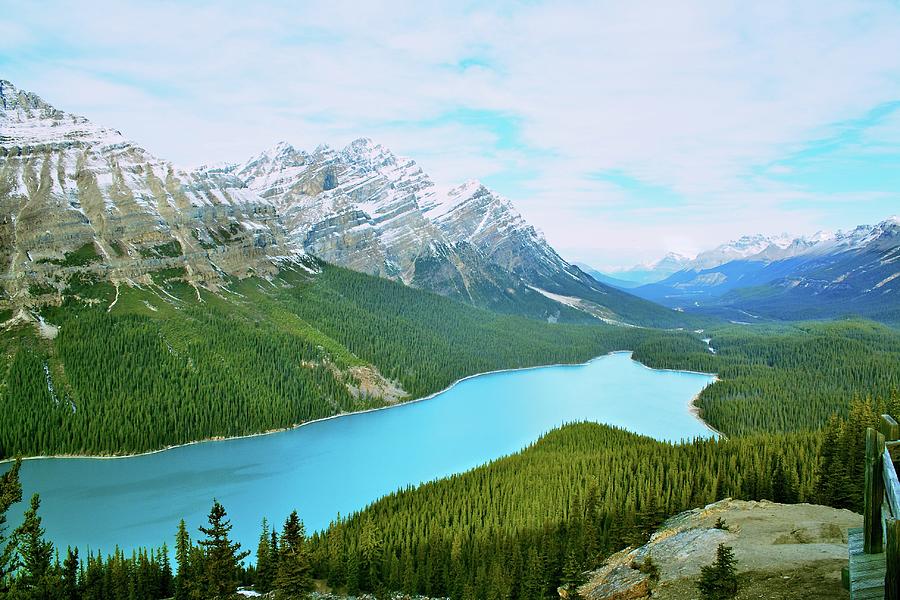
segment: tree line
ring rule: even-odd
[[[478,309],[437,295],[338,268],[327,267],[315,278],[289,270],[272,283],[255,278],[233,282],[228,294],[199,293],[179,281],[142,289],[121,286],[113,310],[106,312],[116,294],[105,282],[80,290],[78,297],[67,297],[62,306],[42,309],[45,320],[60,327],[55,340],[39,337],[31,324],[0,334],[0,395],[5,408],[0,418],[0,457],[22,455],[135,453],[208,438],[245,435],[290,426],[339,413],[384,405],[383,399],[354,395],[351,367],[371,364],[407,392],[406,400],[440,391],[461,377],[490,370],[582,361],[609,351],[631,347],[643,337],[681,335],[667,332],[632,331],[600,324],[596,326],[553,324]],[[93,296],[103,297],[103,302],[86,302]]]
[[[879,410],[896,410],[896,401],[879,403],[855,402],[847,418],[835,417],[825,433],[758,434],[730,439],[708,439],[672,444],[594,423],[571,424],[549,433],[523,451],[462,474],[393,493],[348,518],[337,518],[326,530],[307,536],[297,512],[290,514],[279,531],[263,522],[253,565],[242,565],[248,553],[229,538],[230,525],[224,507],[215,502],[198,539],[194,541],[182,521],[176,534],[174,576],[170,567],[168,549],[142,550],[127,558],[119,550],[104,558],[97,554],[80,560],[76,550],[69,550],[62,561],[41,530],[36,497],[7,544],[2,582],[9,597],[86,598],[230,598],[239,585],[251,586],[260,593],[273,591],[286,597],[302,597],[315,583],[349,594],[400,592],[434,597],[528,599],[553,597],[560,585],[574,590],[605,557],[627,545],[642,544],[667,516],[727,497],[785,502],[813,501],[860,510],[861,489],[859,440],[865,427],[874,424]],[[17,480],[18,463],[2,479],[0,514],[19,499],[9,483]],[[4,517],[0,522],[0,550],[5,542]]]
[[[60,552],[47,537],[39,514],[40,498],[37,493],[31,498],[20,525],[8,534],[6,523],[7,510],[15,503],[21,501],[22,490],[18,477],[22,461],[17,461],[0,479],[0,598],[35,600],[155,600],[165,598],[177,600],[222,600],[236,598],[239,585],[252,585],[260,593],[276,590],[281,598],[301,598],[313,589],[309,546],[304,526],[295,510],[288,516],[280,532],[264,523],[255,565],[247,567],[243,562],[250,553],[230,538],[232,525],[222,504],[214,500],[208,516],[208,525],[199,527],[199,539],[193,540],[183,520],[179,524],[176,536],[174,571],[166,544],[158,549],[136,549],[129,558],[119,548],[105,557],[99,552],[80,558],[78,548],[67,548],[64,559],[60,560]]]
[[[258,433],[348,411],[384,405],[382,399],[354,396],[350,367],[371,364],[415,399],[439,391],[461,377],[485,371],[553,363],[576,363],[613,350],[629,349],[648,366],[719,373],[720,381],[704,390],[697,403],[705,420],[729,436],[761,432],[805,431],[823,428],[831,414],[846,415],[851,397],[886,397],[900,387],[900,331],[864,321],[763,326],[718,325],[702,333],[544,322],[481,310],[444,297],[336,267],[325,266],[315,278],[286,268],[272,283],[255,278],[233,281],[227,294],[199,293],[178,281],[156,289],[121,288],[114,310],[107,312],[111,286],[100,282],[57,307],[46,307],[44,317],[60,327],[56,340],[40,339],[31,327],[0,333],[0,393],[5,409],[0,417],[0,456],[55,454],[119,454],[146,451],[202,439]],[[700,339],[711,335],[714,355]],[[88,303],[92,294],[104,297],[103,303]]]

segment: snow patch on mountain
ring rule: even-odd
[[[70,145],[92,145],[107,146],[124,145],[128,143],[121,133],[115,130],[101,127],[94,124],[86,118],[56,109],[35,94],[17,89],[10,81],[0,80],[0,146],[8,148],[44,144],[61,146]]]

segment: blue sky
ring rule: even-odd
[[[900,4],[896,1],[834,2],[614,2],[438,3],[278,2],[28,3],[0,0],[0,76],[60,107],[119,129],[158,155],[187,166],[224,160],[241,160],[281,140],[310,149],[323,142],[338,146],[367,135],[418,161],[440,186],[477,178],[509,197],[566,257],[613,269],[651,259],[669,251],[692,253],[746,233],[808,233],[877,221],[900,212]]]

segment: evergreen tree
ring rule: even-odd
[[[7,518],[6,514],[11,505],[22,500],[22,489],[19,477],[21,465],[21,459],[17,459],[9,470],[0,477],[0,592],[5,591],[8,587],[9,582],[8,578],[12,569],[11,563],[15,549],[14,543],[6,539]]]
[[[772,478],[772,497],[773,501],[781,503],[795,503],[797,497],[795,485],[785,468],[783,456],[779,456],[776,461]]]
[[[698,585],[702,600],[730,600],[736,597],[738,588],[736,562],[732,548],[720,543],[717,548],[716,559],[713,564],[701,568],[701,573]]]
[[[63,581],[63,598],[66,600],[78,600],[80,597],[80,591],[78,587],[78,576],[80,564],[77,547],[73,550],[70,546],[67,550],[67,555],[63,565],[62,579]]]
[[[184,519],[181,519],[179,523],[176,538],[175,555],[177,567],[177,574],[174,581],[174,596],[175,600],[189,600],[191,597],[191,591],[194,586],[194,574],[190,560],[193,546]]]
[[[347,553],[345,572],[345,585],[348,594],[352,596],[358,595],[360,591],[360,567],[358,555],[354,550]],[[418,585],[415,586],[418,590]]]
[[[566,597],[570,600],[579,600],[578,587],[584,583],[584,570],[577,556],[578,553],[573,549],[570,549],[567,554],[563,569],[562,587],[566,592]]]
[[[841,458],[838,451],[838,445],[841,435],[842,420],[834,413],[829,418],[823,430],[823,436],[820,466],[817,474],[816,495],[818,503],[826,505],[833,505],[837,495],[835,488],[836,480],[835,473]]]
[[[528,555],[525,567],[526,572],[521,585],[521,598],[524,600],[544,600],[547,596],[547,586],[544,558],[536,547],[532,546],[528,551]]]
[[[160,565],[159,566],[160,571],[159,578],[159,590],[161,598],[168,598],[173,596],[174,592],[174,580],[168,553],[168,546],[164,543],[158,556]]]
[[[360,537],[360,553],[362,561],[359,567],[359,574],[361,582],[365,582],[366,589],[376,591],[380,590],[382,583],[380,572],[382,553],[382,540],[381,531],[373,519],[369,518],[364,521]],[[428,588],[424,592],[429,593]]]
[[[87,563],[82,579],[83,600],[103,600],[106,596],[104,588],[104,568],[102,556],[98,551],[96,558],[89,553]]]
[[[38,513],[40,505],[40,499],[38,494],[34,494],[31,499],[29,509],[25,512],[23,522],[13,533],[16,555],[14,560],[16,568],[12,586],[16,593],[22,594],[28,597],[37,598],[48,597],[55,584],[54,575],[51,571],[53,554],[53,547],[52,543],[44,539],[45,532],[41,524],[42,520]]]
[[[263,517],[262,526],[262,531],[260,536],[256,554],[257,561],[256,566],[256,580],[254,586],[254,590],[259,593],[268,593],[272,588],[273,582],[277,565],[277,560],[273,562],[272,545],[270,539],[270,533],[267,520]]]
[[[231,599],[236,595],[238,586],[238,576],[242,560],[249,555],[249,551],[240,552],[240,543],[231,541],[228,535],[232,528],[231,522],[226,518],[227,514],[224,507],[215,499],[208,517],[209,527],[200,526],[199,530],[207,537],[198,542],[204,551],[204,567],[201,582],[204,597],[213,600]]]
[[[282,531],[277,571],[274,586],[277,590],[280,597],[291,598],[301,598],[314,588],[304,526],[296,511],[292,512],[286,520]]]
[[[278,564],[280,555],[280,545],[279,545],[277,528],[273,526],[270,533],[269,552],[269,563],[271,566],[272,573],[271,578],[272,583],[274,586],[274,579],[277,573]]]

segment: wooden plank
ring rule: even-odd
[[[885,486],[885,490],[884,494],[891,508],[893,518],[900,518],[900,483],[892,460],[883,459],[883,481]]]
[[[900,600],[900,521],[892,519],[886,525],[886,532],[885,559],[886,565],[884,589],[885,587],[885,600]]]
[[[875,554],[883,552],[883,533],[881,507],[884,496],[885,482],[883,471],[883,464],[889,462],[884,460],[884,436],[880,433],[871,428],[867,428],[866,436],[864,507],[864,551],[868,554]]]
[[[890,441],[885,444],[888,451],[894,463],[900,462],[900,440],[896,440],[894,441]]]
[[[885,564],[885,554],[864,554],[864,528],[851,528],[848,532],[849,563],[848,567],[847,580],[850,587],[850,596],[852,600],[884,600]]]

